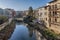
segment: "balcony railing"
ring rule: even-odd
[[[55,15],[51,14],[50,17],[53,17],[60,18],[60,15],[56,14]]]
[[[60,26],[60,23],[56,22],[52,23],[50,23],[58,26]]]

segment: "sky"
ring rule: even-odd
[[[20,11],[27,10],[31,5],[33,9],[40,8],[38,7],[44,6],[49,2],[53,0],[0,0],[0,8],[4,8],[2,9],[8,8],[15,9],[16,11]]]

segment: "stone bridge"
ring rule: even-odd
[[[15,18],[16,21],[23,21],[23,18]]]

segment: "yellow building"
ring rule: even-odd
[[[54,0],[48,3],[49,9],[49,27],[51,27],[51,29],[58,30],[57,32],[60,32],[59,30],[60,28],[60,0]]]
[[[46,18],[45,19],[46,27],[49,27],[49,13],[48,15],[49,11],[48,8],[49,10],[49,6],[45,6],[44,9],[45,7],[45,16]]]

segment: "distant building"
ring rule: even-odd
[[[16,17],[23,17],[24,15],[24,11],[16,11]]]
[[[8,9],[4,9],[4,15],[10,18],[15,16],[16,15],[15,10],[7,8]]]
[[[16,11],[16,15],[19,15],[20,11]]]
[[[24,10],[26,11],[23,11],[24,15],[25,18],[28,14],[28,10]]]
[[[1,7],[0,9],[0,15],[4,15],[3,11],[4,11]]]

